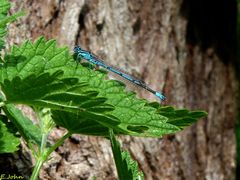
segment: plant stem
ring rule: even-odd
[[[39,173],[40,170],[42,165],[43,165],[44,160],[40,157],[37,159],[37,161],[32,174],[30,180],[37,180]]]
[[[45,148],[46,148],[47,138],[48,138],[48,134],[42,134],[42,138],[41,142],[40,153],[41,155],[43,153]]]
[[[72,135],[72,133],[71,132],[67,132],[64,136],[60,138],[57,142],[46,151],[45,148],[47,147],[41,146],[41,150],[39,155],[31,177],[30,180],[36,180],[38,178],[39,172],[41,168],[41,167],[43,164],[47,159],[52,152],[58,147],[63,144],[64,140],[68,138],[68,137]],[[46,137],[43,137],[42,141],[42,145],[46,144]]]
[[[71,132],[67,132],[64,136],[57,141],[54,145],[49,148],[45,156],[47,157],[58,147],[63,144],[64,140],[71,136],[73,134]]]

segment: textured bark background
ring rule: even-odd
[[[75,44],[81,44],[81,46],[94,52],[101,50],[107,55],[106,61],[123,69],[144,80],[155,89],[162,90],[168,98],[165,104],[181,108],[185,107],[193,110],[202,109],[209,113],[208,118],[202,119],[192,126],[177,134],[166,136],[162,139],[121,137],[123,147],[129,150],[132,155],[139,163],[141,168],[144,172],[147,180],[156,179],[234,179],[235,163],[235,143],[234,126],[236,114],[236,97],[237,81],[234,74],[234,68],[231,64],[224,64],[215,52],[214,48],[207,47],[204,52],[197,46],[189,46],[186,40],[188,20],[179,14],[182,6],[182,0],[56,0],[52,1],[46,0],[25,0],[21,1],[12,1],[16,4],[15,9],[25,9],[29,14],[17,23],[10,26],[9,41],[13,43],[19,43],[28,38],[35,39],[42,34],[48,38],[55,38],[59,45],[67,45],[71,50]],[[40,176],[41,179],[91,179],[94,175],[100,179],[117,179],[109,142],[102,138],[74,135],[68,140],[53,154],[53,158],[45,164]],[[11,157],[14,168],[27,177],[31,172],[27,153],[18,153]],[[62,129],[58,129],[51,135],[51,140],[55,140],[63,134]],[[152,98],[149,94],[140,92],[141,97]]]

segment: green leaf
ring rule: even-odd
[[[3,111],[15,126],[18,130],[21,135],[25,140],[26,142],[30,143],[34,142],[36,144],[40,147],[41,143],[41,138],[42,138],[40,129],[35,125],[33,124],[31,120],[22,114],[22,112],[13,105],[11,104],[7,104],[9,105],[3,106]]]
[[[190,111],[186,109],[179,109],[177,110],[172,107],[168,106],[164,106],[166,107],[159,107],[158,111],[159,113],[160,114],[168,118],[168,120],[167,122],[176,126],[177,126],[182,129],[192,124],[198,120],[200,118],[206,117],[207,115],[208,114],[204,111]]]
[[[6,124],[2,121],[4,121],[3,116],[0,116],[0,153],[12,153],[18,150],[18,145],[19,147],[20,142],[19,138],[14,135],[6,126]]]
[[[114,136],[113,130],[110,129],[109,131],[109,135],[112,149],[115,162],[117,169],[118,175],[120,180],[140,180],[144,179],[144,174],[140,171],[139,170],[137,162],[131,159],[131,157],[127,151],[121,151],[120,144],[116,139],[115,134]]]
[[[47,107],[58,111],[69,111],[61,113],[74,113],[64,115],[65,117],[78,118],[65,121],[55,115],[53,116],[56,123],[65,127],[72,132],[96,135],[97,134],[107,134],[107,128],[113,128],[116,133],[121,134],[125,134],[137,136],[142,136],[159,137],[165,134],[174,133],[180,130],[183,126],[179,120],[176,124],[166,112],[159,112],[160,103],[150,103],[143,99],[136,98],[136,94],[125,90],[125,86],[121,82],[113,80],[107,80],[107,72],[97,71],[84,67],[80,64],[77,64],[66,48],[57,48],[54,40],[46,41],[42,36],[34,44],[29,41],[24,43],[19,47],[14,46],[11,53],[5,57],[5,62],[0,70],[0,81],[7,103],[20,103],[35,106]],[[88,131],[80,127],[78,131],[73,124],[83,123]],[[93,132],[94,122],[100,132]],[[187,124],[187,120],[183,118],[185,124]],[[191,118],[188,125],[193,122]]]
[[[23,12],[19,12],[14,14],[10,16],[7,14],[11,6],[12,5],[8,2],[10,1],[4,0],[0,0],[0,51],[4,48],[5,42],[5,40],[4,40],[7,33],[7,24],[12,22],[16,20],[19,17],[24,15],[24,13]]]

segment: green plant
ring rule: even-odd
[[[17,132],[23,137],[35,157],[36,162],[31,179],[37,179],[39,171],[42,165],[48,158],[51,153],[64,142],[64,140],[73,134],[81,134],[99,136],[105,137],[110,139],[118,173],[120,179],[143,179],[143,173],[138,170],[137,163],[131,160],[130,156],[125,150],[123,153],[115,136],[120,134],[125,135],[148,137],[160,137],[166,134],[174,133],[179,131],[185,127],[190,125],[200,118],[206,116],[206,112],[200,111],[189,111],[186,109],[175,109],[169,106],[161,106],[157,103],[150,103],[143,99],[138,99],[133,92],[126,91],[124,84],[114,80],[106,80],[107,73],[99,71],[94,71],[81,65],[78,65],[67,48],[57,48],[55,40],[46,41],[42,36],[35,43],[27,41],[18,46],[13,46],[11,52],[6,53],[2,60],[0,71],[0,83],[1,87],[0,102],[2,111],[0,125],[1,130],[0,143],[0,153],[12,152],[16,151],[19,145],[19,138]],[[6,1],[0,0],[2,15],[0,18],[0,23],[2,30],[1,39],[1,47],[4,48],[4,37],[6,33],[6,24],[17,18],[22,13],[11,16],[7,16],[7,12],[11,5]],[[48,135],[56,124],[65,128],[69,131],[53,145],[51,147],[47,142]],[[39,123],[36,125],[17,108],[16,104],[23,104],[29,106],[35,111]]]

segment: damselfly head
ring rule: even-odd
[[[77,53],[82,50],[80,46],[75,46],[73,50],[75,54],[76,53]]]

